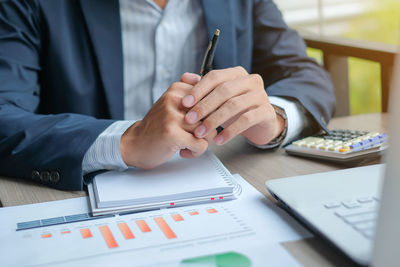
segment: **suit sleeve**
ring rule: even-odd
[[[58,189],[79,190],[83,189],[82,162],[85,153],[100,133],[114,121],[108,120],[99,120],[89,116],[74,114],[43,115],[37,114],[40,98],[40,87],[39,78],[41,69],[40,65],[41,43],[41,30],[42,26],[39,7],[36,1],[0,1],[0,176],[6,176],[36,181]]]
[[[321,66],[307,56],[305,43],[296,31],[289,28],[285,23],[279,10],[272,0],[255,0],[253,9],[254,15],[254,29],[253,72],[258,73],[262,76],[269,95],[283,97],[289,99],[294,99],[300,102],[307,112],[308,117],[310,117],[315,127],[327,130],[326,126],[334,111],[335,103],[334,89],[329,76]]]

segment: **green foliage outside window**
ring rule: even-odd
[[[348,22],[347,30],[343,35],[343,37],[354,39],[391,44],[400,44],[400,1],[396,0],[376,0],[378,8]],[[371,62],[364,60],[353,58],[349,58],[349,72],[350,94],[350,109],[352,115],[364,113],[381,112],[381,94],[380,71],[380,67],[378,63]],[[322,56],[320,51],[313,49],[308,49],[308,54],[321,62]]]

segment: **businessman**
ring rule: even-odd
[[[88,175],[100,170],[123,170],[130,166],[149,169],[164,163],[179,150],[182,157],[190,158],[202,155],[212,141],[221,146],[239,134],[248,139],[249,144],[265,149],[279,147],[299,136],[324,129],[333,112],[335,102],[332,85],[327,75],[320,66],[306,56],[304,43],[295,31],[288,28],[275,4],[270,0],[74,0],[6,0],[0,2],[0,175],[32,180],[59,189],[81,190]],[[201,79],[197,74],[208,42],[217,27],[222,31],[212,70]],[[215,130],[220,124],[225,128],[219,134]]]

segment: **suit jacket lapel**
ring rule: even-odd
[[[234,27],[233,14],[233,1],[229,0],[202,0],[202,2],[207,29],[210,40],[218,27],[221,31],[221,33],[218,47],[215,54],[214,63],[214,68],[225,68],[232,67],[237,65],[237,61],[235,56],[237,48],[236,41],[236,32]]]
[[[99,67],[100,75],[105,90],[105,94],[111,118],[116,119],[123,119],[123,110],[124,106],[123,99],[123,71],[121,31],[119,9],[119,5],[118,1],[106,0],[81,0],[80,2],[95,54],[97,58],[97,62]]]

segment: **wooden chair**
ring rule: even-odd
[[[382,106],[382,112],[388,112],[389,91],[391,79],[395,58],[397,51],[397,46],[391,45],[342,38],[330,37],[323,37],[300,32],[308,47],[321,50],[323,54],[323,64],[326,70],[330,73],[335,89],[337,101],[337,105],[335,117],[350,115],[349,94],[348,59],[348,57],[354,57],[380,63]]]

